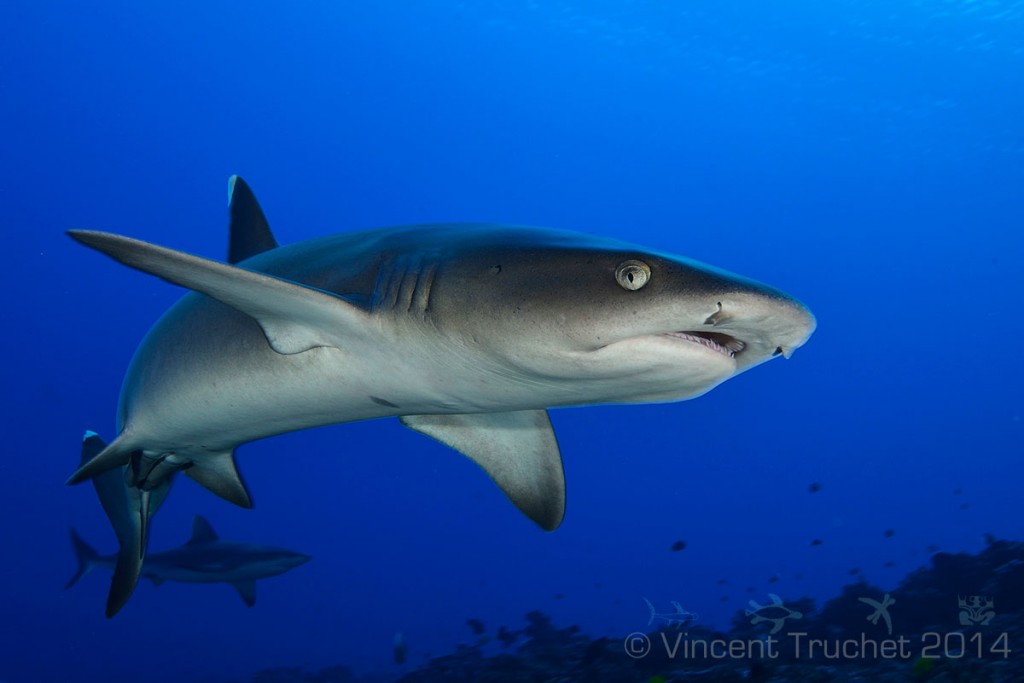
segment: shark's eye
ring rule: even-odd
[[[626,260],[617,266],[615,272],[615,276],[618,283],[626,290],[637,290],[645,286],[649,281],[651,277],[651,271],[649,266],[644,262],[637,260]]]

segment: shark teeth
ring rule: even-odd
[[[722,333],[688,332],[681,331],[664,333],[669,336],[700,344],[708,348],[733,358],[745,349],[746,345],[743,341]]]

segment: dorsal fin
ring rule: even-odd
[[[192,534],[186,545],[206,544],[218,540],[218,536],[208,521],[200,515],[196,515],[193,523]]]
[[[233,264],[269,250],[276,248],[278,244],[271,231],[264,214],[250,187],[240,176],[234,175],[229,180],[229,239],[228,262]]]

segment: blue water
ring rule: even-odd
[[[525,611],[539,609],[595,635],[618,635],[647,626],[646,596],[661,608],[675,601],[722,627],[752,598],[767,603],[767,593],[827,599],[859,568],[871,582],[889,588],[935,550],[980,550],[983,533],[1022,538],[1024,220],[1024,3],[1019,0],[838,0],[834,2],[401,2],[10,2],[0,3],[0,222],[4,226],[3,321],[4,452],[0,460],[0,680],[243,680],[262,667],[342,664],[393,676],[392,638],[403,631],[412,667],[474,638],[465,619],[519,628]],[[116,544],[90,486],[66,487],[85,428],[113,437],[115,404],[124,369],[144,332],[183,291],[85,250],[62,234],[71,227],[104,229],[220,259],[226,252],[226,182],[232,172],[249,180],[281,242],[389,224],[471,220],[552,226],[617,237],[688,256],[770,283],[804,300],[819,318],[818,332],[792,359],[772,361],[686,404],[553,410],[569,484],[566,522],[548,535],[524,519],[474,464],[388,419],[279,436],[241,448],[239,462],[257,507],[242,511],[183,479],[154,522],[151,550],[184,543],[194,514],[205,515],[224,538],[290,547],[315,559],[290,573],[259,583],[257,605],[249,610],[227,585],[142,584],[116,619],[102,616],[109,575],[99,569],[65,593],[75,563],[66,534],[70,525],[105,553]]]

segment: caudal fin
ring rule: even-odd
[[[70,531],[70,537],[78,565],[76,572],[71,578],[65,586],[65,590],[70,588],[83,576],[95,567],[99,558],[99,554],[80,537],[73,527]]]
[[[115,532],[119,545],[119,549],[106,607],[106,617],[112,617],[125,605],[133,592],[141,573],[147,541],[149,520],[165,499],[171,484],[170,478],[153,490],[143,491],[126,483],[123,467],[115,465],[112,469],[105,469],[92,476],[92,481],[102,506]],[[86,432],[83,442],[81,458],[82,463],[92,463],[112,449],[117,443],[107,446],[99,436],[92,432]]]

